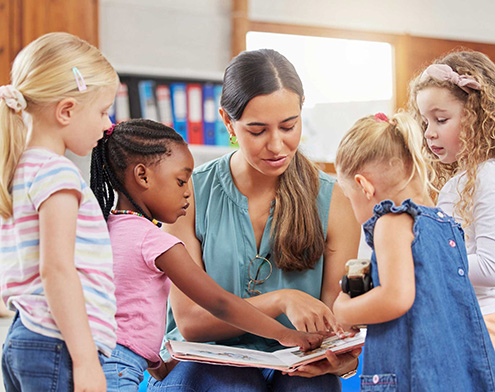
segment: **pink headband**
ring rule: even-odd
[[[420,82],[424,81],[427,77],[431,77],[433,79],[437,81],[447,81],[452,83],[460,88],[469,94],[472,90],[481,90],[481,85],[473,77],[466,75],[460,75],[456,72],[452,70],[451,66],[444,64],[433,64],[425,69],[420,78]]]

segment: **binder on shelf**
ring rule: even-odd
[[[213,84],[203,84],[203,125],[204,145],[215,145],[215,125],[216,117],[215,108],[216,108],[214,92],[214,88]]]
[[[110,120],[112,123],[112,124],[116,124],[116,113],[115,106],[116,108],[115,101],[114,102],[111,106],[108,111],[108,115]]]
[[[161,84],[156,87],[157,104],[159,117],[161,122],[166,126],[173,127],[172,106],[171,100],[170,87],[164,84]]]
[[[203,103],[202,92],[202,88],[201,84],[191,83],[186,85],[187,99],[187,118],[188,140],[189,144],[203,144],[204,140],[203,133],[203,113],[202,107]]]
[[[149,120],[159,121],[158,113],[158,109],[156,101],[155,92],[155,82],[151,80],[143,80],[138,83],[139,95],[141,110],[142,118],[151,119]]]
[[[222,85],[215,85],[214,88],[215,108],[216,112],[215,131],[215,141],[216,145],[226,146],[230,145],[229,135],[227,130],[223,122],[223,120],[219,113],[221,93],[222,93]]]
[[[130,107],[128,91],[128,87],[126,83],[120,83],[117,92],[115,102],[115,123],[120,123],[120,122],[129,120],[131,118],[130,113]]]
[[[170,88],[172,107],[173,128],[183,137],[186,142],[188,142],[187,121],[187,107],[186,84],[184,83],[170,83]]]

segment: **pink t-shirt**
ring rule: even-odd
[[[110,215],[108,219],[108,225],[114,260],[113,266],[114,272],[115,294],[117,301],[117,343],[127,347],[139,355],[152,362],[160,361],[159,353],[165,330],[167,301],[170,288],[170,281],[166,274],[157,268],[155,264],[156,258],[178,243],[183,244],[180,240],[162,230],[145,218],[132,215]]]

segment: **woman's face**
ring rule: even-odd
[[[286,89],[281,89],[273,93],[254,97],[247,105],[241,118],[236,121],[229,121],[229,131],[237,138],[242,155],[253,168],[263,174],[270,176],[279,176],[285,171],[296,153],[301,137],[301,111],[299,94]]]

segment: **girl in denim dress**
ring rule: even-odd
[[[440,209],[434,207],[428,193],[430,185],[429,167],[422,157],[422,131],[412,117],[404,113],[398,113],[390,120],[383,114],[366,117],[358,121],[344,137],[338,149],[336,164],[339,182],[345,194],[350,200],[357,219],[363,226],[368,244],[373,250],[371,260],[372,290],[353,298],[341,292],[333,307],[338,322],[345,327],[366,324],[368,328],[361,383],[361,391],[495,391],[495,354],[472,286],[468,277],[468,264],[463,232],[460,226]]]

